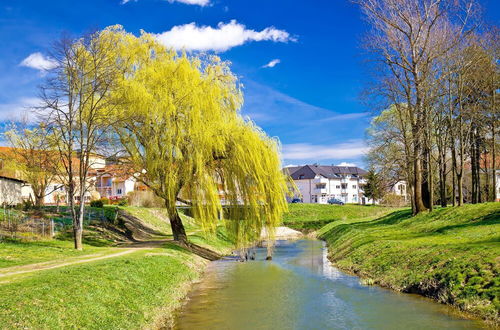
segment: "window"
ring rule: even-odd
[[[122,194],[122,189],[120,188],[117,189],[117,194],[120,195]]]
[[[302,179],[304,179],[304,175],[302,174],[300,175],[299,176],[299,180]]]
[[[322,189],[326,188],[326,183],[318,183],[317,185],[316,183],[316,188],[318,189]]]
[[[347,183],[342,183],[341,186],[342,189],[347,189]]]
[[[337,184],[336,189],[340,189],[340,185],[338,185]]]
[[[353,185],[352,188],[355,189],[358,187],[355,185]]]

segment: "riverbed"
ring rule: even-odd
[[[419,296],[399,293],[375,286],[362,285],[358,277],[345,274],[331,265],[327,258],[327,251],[324,242],[317,240],[303,240],[287,241],[283,240],[276,243],[272,261],[266,261],[266,248],[255,248],[256,259],[248,262],[240,262],[233,260],[222,260],[211,263],[202,281],[194,286],[184,307],[178,311],[175,321],[175,329],[387,329],[476,329],[482,327],[482,322],[462,319],[449,307]]]

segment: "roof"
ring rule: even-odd
[[[21,183],[25,183],[25,181],[18,179],[10,177],[0,175],[0,179],[9,180]]]
[[[288,166],[284,168],[283,169],[283,173],[290,175],[291,175],[296,171],[302,167],[303,166]]]
[[[295,180],[304,179],[312,179],[318,175],[320,175],[326,178],[339,178],[345,175],[349,175],[357,177],[364,176],[367,172],[361,168],[349,166],[336,166],[314,165],[306,165],[301,167],[300,167],[293,171],[289,171],[291,178]]]
[[[124,164],[107,164],[104,168],[90,171],[89,175],[101,177],[102,176],[109,176],[113,177],[117,181],[125,181],[133,177],[134,173],[133,169],[131,167]]]

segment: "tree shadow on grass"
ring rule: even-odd
[[[488,226],[500,224],[500,211],[495,211],[495,212],[488,214],[473,220],[469,222],[453,225],[445,226],[438,229],[433,232],[440,233],[444,233],[448,231],[467,228],[469,227]]]

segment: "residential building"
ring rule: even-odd
[[[366,171],[357,167],[347,166],[327,166],[314,164],[296,167],[288,167],[284,169],[291,177],[294,181],[299,191],[294,198],[300,198],[305,203],[311,203],[326,204],[332,197],[347,203],[365,204],[372,202],[364,197],[362,187],[367,183],[364,177],[367,173]]]
[[[0,205],[14,205],[18,204],[22,202],[22,189],[25,182],[21,180],[15,178],[4,176],[0,176]]]
[[[390,188],[390,192],[396,195],[401,196],[402,196],[405,202],[408,202],[409,198],[409,193],[407,189],[407,185],[406,181],[400,180],[393,184]]]
[[[126,197],[128,193],[135,190],[139,190],[139,185],[133,174],[122,166],[115,164],[106,164],[104,167],[97,169],[91,173],[95,180],[95,188],[102,198],[119,199]]]

